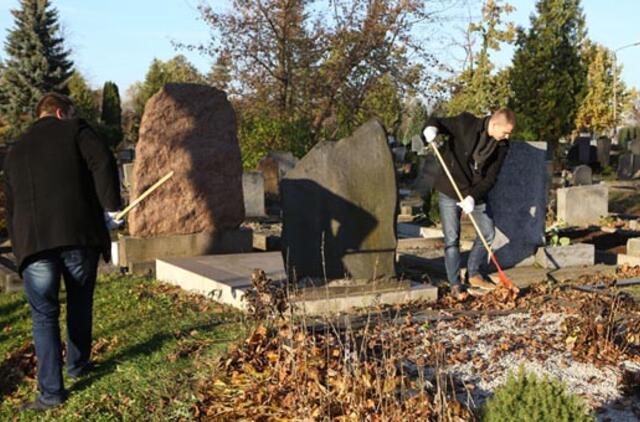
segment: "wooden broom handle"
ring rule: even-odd
[[[130,211],[154,191],[158,188],[168,180],[174,175],[174,171],[170,171],[169,173],[164,176],[132,202],[123,210],[117,214],[114,218],[114,220],[120,220]]]

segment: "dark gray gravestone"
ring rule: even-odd
[[[610,163],[610,158],[611,148],[612,142],[610,138],[604,137],[600,137],[597,141],[597,151],[598,161],[602,167],[608,166]]]
[[[617,173],[618,179],[623,180],[630,180],[637,176],[640,171],[640,155],[635,155],[629,152],[624,153],[619,155],[618,162],[618,169]]]
[[[620,154],[618,158],[617,178],[620,180],[629,180],[633,177],[634,171],[633,173],[634,156],[629,152],[625,152]]]
[[[591,159],[590,155],[590,138],[585,136],[581,136],[576,139],[575,143],[577,147],[578,151],[578,160],[579,164],[590,164]]]
[[[511,141],[509,151],[498,177],[496,184],[489,194],[489,209],[493,213],[496,230],[496,237],[493,245],[499,262],[502,266],[509,267],[519,264],[533,263],[533,257],[538,247],[544,244],[544,238],[547,196],[547,174],[546,153],[547,144],[543,142],[517,142]]]
[[[290,280],[299,280],[305,277],[330,280],[346,277],[363,280],[395,276],[397,189],[392,155],[387,143],[384,129],[377,120],[371,120],[356,130],[352,136],[336,142],[319,142],[285,177],[281,183],[283,222],[282,238],[283,254]]]
[[[440,171],[440,167],[436,158],[431,152],[430,154],[420,157],[417,176],[413,184],[412,189],[417,192],[422,196],[428,195],[434,187],[436,177]]]
[[[592,176],[592,170],[590,166],[584,165],[580,165],[575,168],[573,173],[572,180],[572,185],[575,186],[590,185],[593,183]]]

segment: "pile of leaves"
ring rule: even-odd
[[[624,359],[636,359],[640,362],[640,307],[630,297],[620,294],[614,296],[599,294],[580,302],[578,312],[570,316],[563,321],[562,329],[566,334],[566,343],[576,360],[601,364],[605,363],[614,364]]]
[[[427,363],[422,350],[422,337],[418,334],[419,326],[408,317],[396,324],[373,317],[364,327],[357,330],[338,328],[330,323],[321,329],[308,327],[301,321],[283,318],[271,319],[272,325],[258,324],[244,342],[231,348],[220,362],[216,376],[201,386],[195,417],[204,420],[237,420],[270,421],[280,420],[393,421],[417,420],[434,421],[464,421],[473,419],[473,413],[456,399],[451,382],[438,373],[427,375],[423,369]],[[262,273],[257,273],[254,282],[260,289],[271,291],[273,299],[279,296],[266,287],[271,283]],[[406,362],[418,362],[410,369],[406,367]],[[273,306],[273,311],[280,315],[285,313]],[[254,301],[261,296],[256,293],[250,300]]]
[[[32,342],[27,342],[22,346],[7,354],[4,358],[0,367],[0,397],[9,396],[15,392],[20,384],[26,380],[34,380],[36,375],[36,370],[37,366],[34,346]]]

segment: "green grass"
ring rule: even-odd
[[[18,414],[17,407],[24,401],[36,396],[36,380],[27,376],[14,381],[8,388],[9,392],[0,398],[0,420],[37,421],[148,421],[191,420],[199,381],[207,378],[213,372],[216,359],[226,348],[228,344],[242,337],[244,330],[238,313],[205,300],[196,300],[156,282],[142,278],[109,276],[100,278],[96,289],[94,311],[94,360],[97,364],[96,369],[77,381],[65,377],[65,386],[71,395],[62,407],[48,411],[43,415],[30,412]],[[31,322],[28,306],[22,293],[0,294],[0,375],[12,364],[7,358],[31,341]],[[65,315],[63,305],[62,328]]]

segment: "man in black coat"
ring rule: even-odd
[[[515,126],[515,115],[511,110],[504,108],[497,111],[490,116],[479,118],[469,113],[463,113],[457,116],[446,118],[430,117],[423,132],[426,143],[433,145],[438,134],[446,135],[450,140],[444,144],[442,154],[445,162],[464,198],[460,202],[450,181],[442,169],[436,178],[435,187],[439,194],[439,209],[445,240],[445,266],[452,293],[458,297],[462,291],[460,275],[460,253],[459,248],[461,212],[472,214],[487,242],[491,244],[495,236],[495,230],[491,210],[486,201],[488,194],[494,185],[508,151],[509,145],[508,140]],[[483,279],[481,268],[487,261],[486,252],[480,239],[476,238],[467,263],[467,275],[470,286],[487,289],[495,287]]]
[[[33,336],[38,363],[38,384],[40,393],[36,401],[24,404],[23,409],[42,410],[62,404],[66,396],[62,376],[62,352],[59,324],[60,305],[58,297],[61,275],[64,280],[67,294],[67,372],[72,377],[78,377],[90,369],[93,294],[96,278],[99,255],[103,256],[106,262],[110,259],[110,240],[108,228],[119,223],[113,221],[111,212],[121,208],[118,173],[114,157],[107,146],[83,120],[73,118],[74,106],[67,97],[53,93],[44,95],[36,107],[37,119],[12,147],[5,160],[5,188],[8,230],[19,271],[24,281],[25,296],[30,305],[33,323]]]

